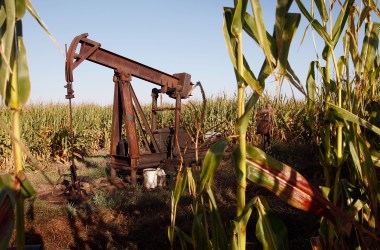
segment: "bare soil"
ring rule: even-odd
[[[170,249],[167,233],[167,229],[170,224],[170,187],[148,191],[141,188],[135,192],[128,183],[122,181],[116,182],[111,182],[105,177],[90,180],[91,191],[79,198],[75,195],[67,196],[55,190],[52,195],[52,185],[44,184],[39,184],[35,186],[38,191],[38,196],[26,201],[26,242],[30,245],[40,244],[43,249]],[[265,196],[270,206],[284,222],[288,229],[289,249],[311,249],[309,239],[318,233],[319,220],[317,216],[295,209],[265,189],[251,183],[247,189],[247,200],[259,195]],[[318,161],[318,150],[312,145],[307,144],[299,145],[288,145],[278,144],[272,146],[269,154],[293,167],[308,179],[315,186],[322,184],[321,171]],[[221,214],[227,229],[230,227],[230,221],[235,217],[236,202],[235,193],[236,183],[232,167],[230,163],[230,156],[226,154],[225,161],[217,172],[215,179],[215,191]],[[184,198],[181,203],[177,219],[177,225],[187,232],[191,232],[192,217],[190,211],[191,200]],[[128,204],[111,209],[106,206],[102,206],[96,195],[97,191],[124,195]],[[248,224],[248,242],[247,249],[260,249],[261,245],[255,237],[255,213]],[[117,193],[121,190],[127,190],[127,192]],[[175,249],[181,249],[178,244]]]

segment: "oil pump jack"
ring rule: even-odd
[[[89,34],[85,33],[74,38],[67,52],[65,70],[67,94],[65,99],[69,99],[71,107],[71,100],[74,96],[73,85],[73,72],[82,62],[86,60],[114,70],[113,80],[114,84],[114,92],[110,156],[111,178],[116,177],[116,170],[126,170],[131,172],[131,182],[135,184],[137,179],[137,171],[145,168],[152,167],[172,168],[179,164],[181,157],[185,165],[195,161],[195,149],[189,145],[190,137],[180,126],[181,100],[189,97],[194,87],[189,74],[183,73],[171,75],[101,48],[101,44],[87,38]],[[132,87],[132,76],[149,82],[159,87],[152,90],[151,120],[149,124]],[[174,126],[165,128],[157,128],[157,113],[165,110],[174,110]],[[167,108],[158,107],[157,99],[160,93],[175,99],[175,107]],[[125,131],[121,131],[123,122]],[[141,144],[146,149],[140,149]],[[184,151],[187,153],[181,155]]]

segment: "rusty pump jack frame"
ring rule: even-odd
[[[195,160],[195,149],[186,146],[189,137],[180,127],[181,100],[189,97],[194,87],[189,74],[183,73],[171,75],[129,59],[101,48],[101,44],[87,38],[89,34],[85,33],[74,38],[67,53],[65,71],[67,93],[66,98],[70,100],[74,98],[73,83],[73,70],[85,60],[113,69],[114,93],[110,156],[111,178],[116,177],[116,169],[131,171],[131,181],[134,185],[137,180],[137,169],[161,166],[165,169],[180,163],[181,149],[187,148],[186,153],[181,159],[185,164],[189,164]],[[152,107],[151,124],[149,125],[131,85],[132,77],[136,77],[159,86],[161,89],[153,88],[152,93]],[[175,111],[175,122],[174,127],[157,129],[157,112],[170,109]],[[160,93],[165,94],[176,100],[175,108],[159,108],[156,103]],[[145,151],[140,153],[138,132],[136,124],[141,131],[142,143],[145,147]],[[126,140],[122,137],[122,124],[124,120]],[[77,50],[79,44],[81,49]]]

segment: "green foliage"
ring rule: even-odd
[[[378,90],[379,80],[378,64],[379,28],[380,24],[372,21],[372,17],[379,16],[379,11],[372,1],[358,1],[348,0],[339,5],[333,2],[330,7],[331,12],[327,13],[324,1],[315,1],[322,21],[316,20],[311,9],[309,13],[301,1],[296,0],[298,7],[325,43],[322,55],[324,62],[311,62],[307,81],[308,85],[308,105],[309,113],[316,112],[323,114],[323,118],[317,126],[321,128],[317,140],[321,141],[321,149],[320,160],[324,169],[325,181],[325,195],[333,204],[341,209],[349,212],[357,224],[349,234],[343,231],[322,219],[319,241],[322,246],[326,248],[338,247],[343,248],[351,247],[353,242],[358,248],[379,248],[378,241],[374,235],[369,236],[365,230],[376,231],[378,227],[378,208],[379,202],[376,198],[379,194],[376,164],[377,156],[374,152],[378,150],[377,143],[373,138],[378,137],[380,132],[377,121],[377,108],[379,100]],[[315,91],[316,87],[315,68],[320,72],[322,80],[320,87],[321,93]],[[343,46],[343,54],[339,56],[335,50],[340,41]],[[340,12],[334,20],[332,14],[334,9]],[[314,106],[318,101],[326,105]],[[362,42],[358,42],[363,33]],[[358,8],[360,3],[365,8]],[[330,69],[333,62],[334,70]]]
[[[36,159],[43,162],[52,161],[59,161],[64,162],[68,161],[70,146],[68,130],[69,123],[68,116],[68,106],[64,104],[41,104],[28,104],[21,112],[21,138]],[[261,138],[256,133],[256,120],[255,115],[257,108],[264,107],[268,102],[273,110],[274,123],[273,136],[274,141],[286,141],[290,143],[311,141],[311,128],[306,119],[305,101],[288,99],[284,97],[274,98],[264,95],[263,99],[258,101],[257,105],[253,106],[253,116],[248,116],[247,135],[247,141],[257,144]],[[112,107],[92,104],[79,104],[73,106],[73,123],[75,135],[74,146],[76,157],[82,158],[86,155],[101,150],[108,150],[110,145],[110,136],[112,117]],[[213,131],[218,132],[225,136],[236,134],[234,121],[237,114],[234,105],[236,98],[229,98],[224,94],[220,96],[207,98],[207,103],[204,122],[202,131]],[[194,122],[193,114],[200,114],[202,107],[202,102],[196,100],[184,107],[181,114],[181,127],[186,127],[195,138],[196,128]],[[0,166],[5,169],[12,162],[11,151],[11,140],[10,135],[0,128]],[[159,126],[163,127],[174,124],[174,117],[168,112],[160,112],[157,117]],[[10,118],[5,107],[0,107],[0,117],[6,123],[10,122]],[[150,115],[150,106],[142,106],[148,118]],[[318,114],[314,114],[316,120]]]

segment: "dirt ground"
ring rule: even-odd
[[[90,179],[91,191],[80,199],[64,195],[55,190],[53,195],[51,186],[47,184],[40,184],[36,186],[38,196],[26,201],[26,242],[30,245],[40,244],[43,249],[170,249],[167,233],[167,229],[170,224],[170,187],[148,191],[139,186],[137,191],[125,182],[110,183],[106,176]],[[289,249],[311,249],[309,239],[318,234],[319,218],[311,214],[293,208],[276,197],[268,191],[252,183],[247,187],[247,201],[259,194],[266,197],[270,206],[284,222],[288,229]],[[279,144],[273,145],[269,154],[293,167],[308,179],[315,186],[322,184],[321,171],[318,161],[318,152],[314,145],[286,145]],[[227,154],[225,160],[217,172],[215,179],[215,191],[221,214],[227,229],[235,215],[236,203],[235,193],[236,185],[234,173]],[[191,224],[190,201],[185,198],[181,202],[176,224],[184,230],[191,231]],[[261,245],[255,237],[255,215],[253,215],[248,225],[247,241],[248,241],[247,249],[260,249]],[[111,195],[109,199],[101,194]],[[178,244],[175,249],[181,249]]]

